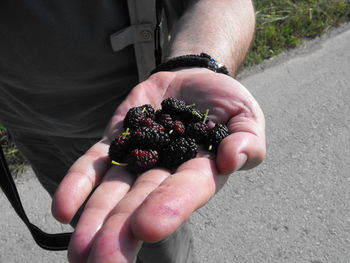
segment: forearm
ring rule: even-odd
[[[235,75],[238,68],[242,62],[249,48],[254,35],[255,23],[255,17],[253,3],[249,0],[193,0],[189,7],[179,21],[172,33],[172,38],[168,56],[171,57],[188,54],[198,54],[202,52],[207,53],[227,67],[232,75]]]

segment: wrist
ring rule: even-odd
[[[174,72],[185,72],[202,73],[215,73],[215,72],[209,69],[201,67],[179,67],[181,68],[176,68],[169,71]]]
[[[152,74],[162,71],[176,71],[181,69],[190,68],[202,68],[207,69],[213,72],[229,75],[227,68],[222,64],[204,52],[199,54],[194,54],[184,55],[172,58],[162,63],[155,68],[151,73]]]

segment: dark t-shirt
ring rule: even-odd
[[[0,122],[9,129],[21,130],[25,132],[46,134],[55,136],[78,137],[93,137],[100,136],[112,113],[131,88],[137,83],[137,70],[132,45],[118,52],[113,52],[110,45],[109,36],[113,33],[128,26],[129,22],[126,0],[73,0],[69,1],[57,0],[50,1],[44,0],[7,0],[1,2],[0,13]]]

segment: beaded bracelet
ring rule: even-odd
[[[228,70],[225,66],[218,62],[206,53],[200,53],[202,54],[197,54],[185,55],[172,58],[166,62],[162,63],[152,70],[151,73],[152,74],[162,71],[169,71],[177,68],[186,67],[201,67],[206,68],[215,72],[224,74],[229,75],[229,71]]]

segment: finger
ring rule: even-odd
[[[87,203],[77,225],[70,241],[68,252],[68,257],[70,262],[78,263],[81,262],[86,262],[90,250],[94,240],[94,238],[97,233],[110,212],[126,194],[129,190],[136,176],[131,174],[123,167],[112,166],[111,168],[106,174],[101,183],[97,188]]]
[[[108,262],[118,263],[125,262],[133,262],[141,246],[141,242],[133,235],[130,228],[129,217],[146,198],[163,180],[169,176],[169,172],[162,169],[154,169],[146,172],[137,179],[132,188],[113,210],[95,239],[91,252],[88,259],[88,262],[99,262],[103,263]]]
[[[165,238],[172,234],[183,222],[187,220],[194,211],[204,205],[222,186],[227,179],[227,176],[217,176],[218,173],[214,162],[207,158],[195,158],[185,163],[177,169],[176,174],[169,177],[156,189],[151,193],[139,208],[133,215],[131,221],[132,232],[138,238],[147,242],[156,242]]]
[[[99,182],[110,166],[110,160],[108,156],[108,152],[109,144],[101,141],[92,146],[84,155],[77,160],[69,170],[66,176],[65,176],[57,189],[52,202],[52,215],[58,220],[64,223],[69,223],[75,214],[94,188]]]
[[[266,152],[265,129],[265,119],[262,111],[260,107],[253,97],[248,92],[240,107],[237,108],[234,113],[231,113],[232,118],[228,121],[229,136],[220,143],[217,154],[217,164],[219,172],[223,174],[229,174],[240,169],[250,169],[261,163],[265,158]]]
[[[230,135],[221,142],[219,146],[216,161],[218,169],[222,174],[228,174],[232,173],[237,170],[242,169],[250,169],[256,166],[262,162],[265,158],[266,149],[265,142],[265,138],[262,138],[250,133],[242,132],[238,132]]]

